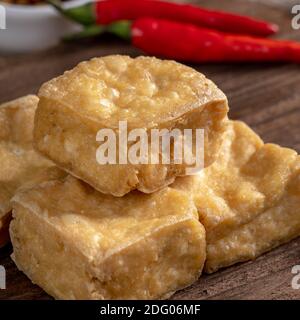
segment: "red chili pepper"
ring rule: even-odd
[[[131,33],[132,44],[141,49],[148,54],[161,56],[182,61],[197,62],[251,61],[287,61],[300,63],[300,43],[289,41],[284,41],[238,35],[228,34],[208,29],[202,28],[189,24],[184,24],[166,20],[149,18],[142,18],[135,21],[131,24],[131,29],[127,31]]]
[[[166,58],[192,62],[218,62],[275,61],[283,61],[300,63],[300,43],[292,41],[275,40],[239,35],[228,34],[213,30],[199,27],[189,24],[185,24],[161,19],[149,18],[140,18],[133,22],[124,20],[106,26],[94,25],[86,27],[83,31],[72,36],[68,39],[84,38],[98,35],[108,31],[126,40],[130,40],[134,46],[142,50],[148,54],[161,56]]]
[[[63,10],[59,8],[66,16],[85,25],[99,24],[106,25],[119,20],[134,20],[143,17],[161,18],[174,21],[189,23],[226,32],[255,35],[258,36],[268,36],[278,31],[278,26],[274,24],[248,17],[226,12],[209,10],[188,4],[181,4],[155,0],[103,0],[85,4],[79,7],[71,8]],[[49,2],[56,5],[54,0],[50,0]]]

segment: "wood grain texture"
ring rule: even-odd
[[[289,64],[213,64],[209,65],[191,65],[213,80],[228,96],[231,108],[230,113],[230,118],[244,120],[267,142],[272,142],[295,149],[300,153],[300,66]],[[291,286],[292,275],[291,270],[293,266],[300,263],[300,238],[299,238],[260,257],[254,261],[243,263],[223,270],[211,275],[204,275],[192,286],[175,294],[172,299],[300,299],[300,290],[294,290]],[[18,56],[0,57],[0,102],[15,98],[30,93],[36,93],[42,83],[72,67],[81,61],[96,56],[119,53],[135,56],[141,53],[126,43],[115,39],[106,37],[93,41],[85,41],[75,44],[63,44],[58,47],[48,51],[25,56]],[[281,27],[280,37],[300,40],[300,31],[291,30],[291,9],[289,4],[284,6],[278,5],[278,1],[245,1],[234,0],[220,1],[210,1],[193,1],[209,7],[234,11],[270,20],[278,23]],[[7,272],[7,290],[0,290],[0,299],[51,299],[48,295],[41,289],[30,282],[15,266],[9,256],[12,248],[8,246],[0,251],[0,265],[5,265]]]

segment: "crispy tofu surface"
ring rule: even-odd
[[[101,194],[75,178],[69,176],[65,179],[44,183],[32,189],[20,193],[14,197],[14,219],[11,224],[10,232],[14,249],[13,258],[19,268],[34,282],[55,298],[62,299],[151,299],[168,297],[174,292],[193,283],[200,274],[206,257],[205,231],[198,219],[197,211],[191,198],[181,191],[168,188],[150,195],[134,192],[121,198]]]
[[[226,96],[213,83],[200,73],[188,67],[172,61],[146,57],[131,58],[127,56],[114,55],[95,59],[81,63],[73,69],[44,84],[38,93],[40,99],[35,122],[35,145],[38,150],[68,172],[86,182],[102,193],[122,196],[134,189],[147,193],[156,191],[172,183],[177,176],[185,175],[188,165],[183,162],[177,165],[174,160],[169,163],[145,164],[119,163],[119,153],[118,142],[120,121],[126,121],[128,130],[137,129],[144,129],[149,140],[151,129],[180,129],[182,133],[185,128],[194,130],[199,128],[204,129],[205,157],[204,166],[211,164],[215,159],[221,143],[227,120],[228,106]],[[100,129],[111,129],[117,138],[117,163],[98,164],[96,157],[100,143],[95,140]],[[132,145],[128,142],[128,148]]]
[[[0,201],[0,246],[5,245],[8,241],[8,226],[10,221],[12,206],[10,201],[16,192],[22,188],[29,187],[43,180],[47,180],[53,176],[59,176],[59,171],[48,173],[48,169],[55,165],[34,151],[32,146],[34,114],[37,106],[38,100],[37,96],[29,95],[0,105]]]

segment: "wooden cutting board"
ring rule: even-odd
[[[192,65],[214,81],[228,96],[231,109],[230,118],[244,120],[267,142],[272,142],[295,149],[300,153],[300,65],[283,64],[230,64]],[[293,275],[290,271],[294,265],[300,264],[300,238],[299,238],[262,256],[255,260],[228,268],[211,275],[204,275],[192,286],[175,294],[173,299],[300,299],[300,290],[293,290],[291,284]],[[107,37],[94,41],[86,41],[74,44],[64,44],[48,51],[36,54],[4,57],[0,57],[0,103],[30,93],[36,93],[42,83],[72,67],[80,61],[96,56],[119,53],[135,56],[141,53],[126,43]],[[291,6],[281,4],[285,1],[268,0],[264,1],[244,1],[240,0],[214,1],[193,1],[206,6],[239,12],[270,20],[278,23],[281,27],[280,37],[300,40],[300,31],[291,30]],[[11,246],[0,250],[0,264],[6,268],[7,274],[7,290],[0,290],[0,299],[51,299],[42,289],[32,284],[23,273],[19,272],[10,258]]]

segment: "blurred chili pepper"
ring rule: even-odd
[[[96,25],[87,27],[84,31],[72,37],[72,39],[94,36],[105,32],[109,32],[132,42],[134,46],[142,50],[147,54],[160,56],[181,61],[196,62],[236,62],[263,61],[268,62],[283,61],[300,63],[300,43],[289,41],[275,40],[238,35],[228,34],[213,30],[197,27],[193,25],[174,22],[166,20],[151,18],[141,18],[134,21],[119,21],[106,26],[102,26]]]
[[[194,62],[217,62],[232,61],[236,62],[243,61],[287,61],[300,63],[300,43],[289,41],[275,40],[238,35],[228,34],[213,30],[202,28],[189,24],[184,24],[166,20],[150,18],[141,18],[127,25],[127,31],[123,30],[123,35],[130,32],[132,44],[149,54],[162,56],[173,59]],[[121,35],[120,28],[115,28]],[[126,26],[123,21],[124,29]]]
[[[248,17],[226,12],[209,10],[188,4],[181,4],[155,0],[105,0],[88,3],[78,7],[66,9],[63,9],[53,0],[48,1],[55,5],[66,16],[76,21],[85,25],[99,24],[104,25],[120,20],[134,20],[138,18],[145,17],[161,18],[174,21],[189,23],[226,32],[263,36],[268,36],[278,31],[278,26],[274,24]]]

